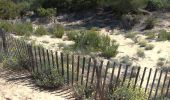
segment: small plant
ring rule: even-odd
[[[1,28],[8,32],[13,32],[14,30],[14,28],[12,24],[6,21],[0,21],[0,28]]]
[[[152,50],[154,47],[154,45],[152,44],[147,44],[145,48],[145,50]]]
[[[17,35],[23,35],[30,36],[31,35],[33,31],[33,27],[31,23],[19,23],[12,26],[16,29],[13,30],[15,31]]]
[[[80,33],[79,31],[75,31],[71,30],[72,31],[68,31],[66,32],[69,39],[70,40],[76,40],[76,39]]]
[[[56,15],[56,10],[51,8],[46,8],[48,9],[42,8],[38,8],[37,11],[38,16],[43,17],[51,17]]]
[[[140,47],[145,47],[147,45],[147,41],[143,39],[138,42],[138,43]]]
[[[40,26],[36,29],[35,34],[36,35],[38,36],[47,35],[48,33],[47,29],[42,26]]]
[[[137,50],[137,56],[139,57],[143,57],[141,58],[145,57],[145,55],[144,50],[140,49]]]
[[[131,38],[132,39],[138,34],[136,33],[129,33],[125,34],[126,39],[127,38]]]
[[[156,38],[156,34],[152,32],[151,32],[147,34],[146,33],[147,39],[155,39]]]
[[[64,34],[64,27],[62,25],[58,24],[56,25],[52,28],[52,30],[51,34],[55,37],[59,38],[63,38],[62,37]]]
[[[73,85],[74,93],[76,97],[77,100],[88,99],[94,99],[94,93],[95,91],[93,86],[89,86],[85,87],[84,85],[76,84],[74,86]]]
[[[170,40],[170,32],[168,32],[165,30],[160,30],[159,34],[158,35],[158,41],[163,41]]]
[[[129,88],[126,86],[119,86],[115,91],[111,92],[110,92],[108,97],[110,97],[107,99],[112,100],[148,100],[148,96],[145,92],[144,90],[138,88],[134,89],[133,88],[131,85]]]
[[[39,86],[43,88],[47,88],[51,89],[54,88],[58,88],[64,85],[64,81],[63,77],[59,74],[57,69],[56,68],[52,68],[52,69],[43,70],[40,72],[35,72],[33,75],[33,77],[37,86]]]
[[[152,29],[155,25],[156,23],[156,19],[152,17],[149,17],[145,22],[146,26],[145,29]]]
[[[126,66],[131,66],[133,62],[131,61],[129,56],[125,56],[121,58],[120,61],[122,63],[128,65]]]
[[[159,67],[164,65],[165,64],[165,60],[167,59],[163,58],[159,58],[157,63],[157,67],[158,65]]]

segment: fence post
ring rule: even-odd
[[[0,33],[2,40],[2,45],[4,53],[7,54],[7,44],[6,40],[5,31],[2,29],[0,29]]]

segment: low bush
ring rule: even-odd
[[[76,97],[77,100],[88,99],[94,99],[94,93],[95,91],[93,86],[91,86],[85,87],[85,85],[75,84],[73,87],[74,93]]]
[[[13,26],[10,22],[4,21],[0,21],[0,28],[1,28],[8,32],[13,32],[14,31],[14,27]]]
[[[152,44],[147,44],[145,48],[145,50],[152,50],[154,47],[154,45]]]
[[[141,58],[145,57],[145,55],[144,50],[140,49],[137,50],[137,56],[139,57],[143,57]]]
[[[19,23],[14,25],[13,24],[14,29],[14,33],[15,31],[17,35],[23,35],[30,36],[33,32],[33,27],[31,23]]]
[[[155,39],[156,38],[156,34],[153,32],[148,33],[146,35],[148,40],[149,39]]]
[[[37,11],[37,15],[40,17],[51,17],[56,15],[56,10],[52,8],[46,8],[48,9],[42,8],[38,8]]]
[[[77,36],[78,38],[79,32],[80,31],[76,31],[70,30],[72,31],[68,31],[66,32],[69,39],[70,40],[76,40]]]
[[[141,39],[141,41],[140,39],[138,43],[140,47],[145,47],[147,45],[147,41],[143,39]]]
[[[158,35],[158,41],[163,41],[170,40],[170,32],[168,32],[165,30],[160,30],[159,34]]]
[[[55,25],[52,29],[52,32],[51,33],[54,37],[58,38],[62,38],[62,37],[64,34],[64,26],[63,26],[59,24]]]
[[[120,59],[120,63],[122,63],[128,66],[130,66],[134,63],[130,60],[130,57],[129,56],[125,56]]]
[[[132,39],[138,34],[136,33],[129,33],[125,34],[126,39],[127,38],[131,38]]]
[[[156,23],[156,19],[152,17],[149,17],[145,22],[146,26],[145,29],[150,29],[154,28],[154,27]]]
[[[40,72],[35,72],[33,75],[34,81],[35,79],[35,83],[37,86],[47,89],[45,88],[49,89],[58,88],[64,85],[64,78],[59,74],[57,69],[56,68],[52,68],[52,69],[43,70]]]
[[[48,34],[48,30],[42,26],[40,26],[36,29],[35,34],[35,35],[39,36],[46,35]]]
[[[119,87],[114,91],[109,93],[108,94],[108,100],[148,100],[148,96],[145,92],[144,90],[138,88],[134,89],[133,88],[131,85],[129,88],[126,86],[121,86]]]

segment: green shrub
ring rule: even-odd
[[[94,93],[95,91],[93,86],[91,86],[85,87],[85,85],[75,84],[73,87],[74,93],[76,97],[77,100],[88,99],[94,99]]]
[[[71,31],[66,32],[69,39],[70,40],[76,40],[76,39],[80,33],[79,31],[75,31],[71,30]]]
[[[148,40],[149,39],[155,39],[156,35],[155,33],[151,32],[146,34]]]
[[[40,26],[36,29],[35,34],[36,35],[38,36],[47,35],[48,33],[47,29],[42,26]]]
[[[93,30],[84,30],[86,31],[81,31],[77,33],[76,34],[74,38],[74,36],[70,36],[75,39],[75,41],[74,39],[75,43],[74,47],[77,49],[83,50],[91,52],[100,52],[103,54],[101,55],[108,58],[113,57],[115,57],[117,53],[118,45],[114,40],[111,40],[109,36],[100,35],[99,33]]]
[[[33,32],[33,27],[31,23],[20,23],[13,25],[14,29],[14,31],[15,31],[17,35],[23,35],[30,36]]]
[[[170,40],[170,32],[168,32],[165,30],[160,30],[159,34],[158,35],[158,41],[163,41]]]
[[[136,33],[129,33],[125,34],[126,39],[127,38],[131,38],[132,39],[138,34]]]
[[[14,31],[14,27],[13,26],[10,22],[4,21],[0,21],[0,28],[1,28],[8,32],[13,32]]]
[[[62,37],[64,34],[64,27],[62,25],[58,24],[56,25],[52,28],[52,30],[51,34],[55,37],[59,38],[63,38]]]
[[[43,17],[51,17],[56,15],[56,10],[52,8],[46,8],[48,9],[42,8],[38,8],[37,11],[38,16]]]
[[[141,41],[140,39],[138,43],[140,47],[145,47],[147,45],[147,41],[143,39],[141,39]]]
[[[146,26],[145,29],[152,29],[155,25],[156,23],[156,19],[152,17],[149,17],[145,22]]]
[[[143,57],[141,58],[145,57],[145,55],[144,50],[140,49],[137,50],[137,56],[139,57]]]
[[[58,88],[64,85],[64,81],[63,77],[59,74],[57,69],[55,68],[50,69],[44,70],[40,72],[35,72],[33,75],[34,81],[35,79],[35,84],[40,87],[45,88],[50,88],[50,89],[54,88]]]
[[[145,48],[145,50],[152,50],[154,47],[154,45],[152,44],[147,44]]]
[[[122,86],[118,87],[115,91],[112,92],[114,93],[109,93],[109,98],[107,99],[112,100],[114,99],[115,100],[148,100],[148,96],[145,92],[144,90],[137,88],[134,90],[133,87],[130,86],[129,88],[126,86]]]

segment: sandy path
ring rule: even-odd
[[[0,69],[0,100],[67,100],[58,93],[55,93],[46,91],[42,91],[38,89],[37,89],[31,84],[30,83],[31,80],[25,76],[21,74],[22,75],[18,75],[14,74],[11,72],[4,71],[1,67]]]

